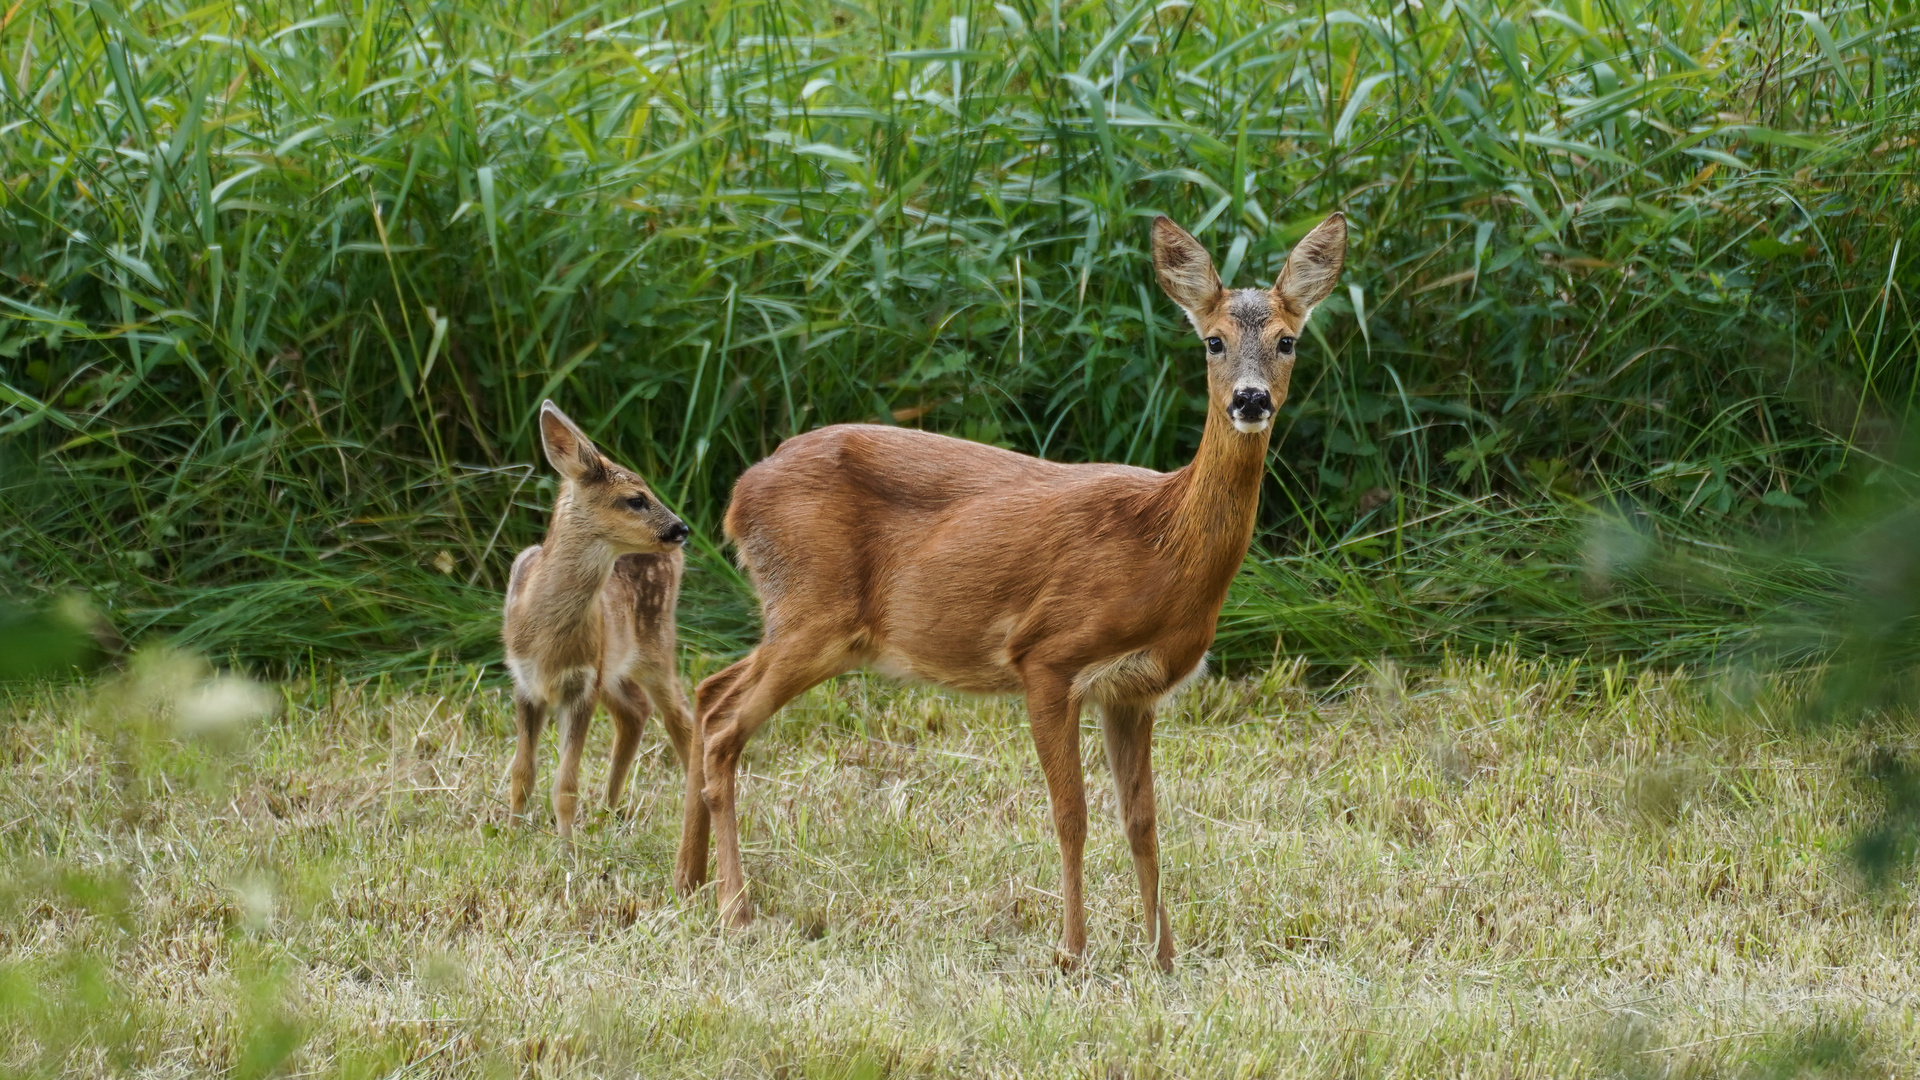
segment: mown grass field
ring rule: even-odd
[[[1018,707],[846,678],[811,692],[751,746],[742,792],[748,866],[763,917],[746,933],[718,932],[710,894],[680,903],[667,885],[675,832],[672,772],[662,756],[642,756],[631,821],[598,816],[575,863],[544,827],[508,827],[501,798],[510,724],[503,696],[468,681],[294,687],[279,718],[230,728],[213,725],[186,672],[149,660],[95,694],[73,687],[13,694],[0,735],[0,838],[9,867],[0,914],[0,1069],[9,1075],[711,1076],[1901,1077],[1920,1069],[1912,889],[1865,890],[1845,851],[1871,807],[1855,783],[1864,734],[1792,724],[1796,687],[1646,679],[1511,661],[1451,665],[1409,682],[1389,671],[1333,689],[1304,689],[1289,672],[1201,683],[1170,707],[1156,744],[1178,969],[1164,978],[1143,958],[1131,874],[1104,786],[1094,783],[1089,865],[1091,963],[1082,975],[1052,969],[1057,861],[1041,784]],[[1088,768],[1104,768],[1090,731]]]

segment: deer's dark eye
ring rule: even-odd
[[[635,495],[624,500],[627,507],[637,512],[644,512],[649,508],[650,504],[649,500],[643,495]]]
[[[1210,354],[1218,355],[1224,352],[1224,342],[1219,336],[1205,338],[1205,343]]]
[[[1283,336],[1278,341],[1278,350],[1281,355],[1289,355],[1293,353],[1295,347],[1296,339],[1290,336]]]

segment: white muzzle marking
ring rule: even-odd
[[[1235,388],[1227,411],[1230,420],[1237,431],[1250,434],[1262,432],[1267,429],[1275,412],[1269,387],[1255,384],[1245,384]]]

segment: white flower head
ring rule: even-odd
[[[204,681],[180,698],[175,713],[175,723],[180,733],[188,735],[211,735],[230,731],[275,714],[280,706],[280,699],[270,688],[241,676],[218,675]]]

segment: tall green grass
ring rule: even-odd
[[[698,525],[701,545],[682,618],[696,647],[724,652],[751,636],[751,602],[714,542],[729,483],[788,434],[845,419],[914,424],[1056,457],[1175,467],[1193,451],[1201,421],[1202,361],[1146,266],[1146,220],[1164,211],[1195,230],[1235,284],[1269,280],[1293,240],[1332,208],[1349,213],[1354,238],[1344,285],[1315,318],[1274,452],[1261,545],[1221,624],[1229,657],[1419,658],[1520,640],[1529,648],[1683,663],[1728,655],[1779,612],[1848,586],[1845,561],[1793,554],[1793,540],[1833,491],[1902,471],[1889,446],[1914,401],[1914,13],[1906,2],[1804,8],[1733,2],[1152,3],[572,3],[19,0],[0,27],[0,309],[1,554],[13,592],[81,585],[132,635],[158,631],[239,659],[400,666],[489,655],[494,596],[550,489],[528,425],[540,398],[553,395]],[[1681,587],[1615,556],[1623,543],[1713,565]],[[1723,550],[1758,534],[1789,554],[1761,561]]]

